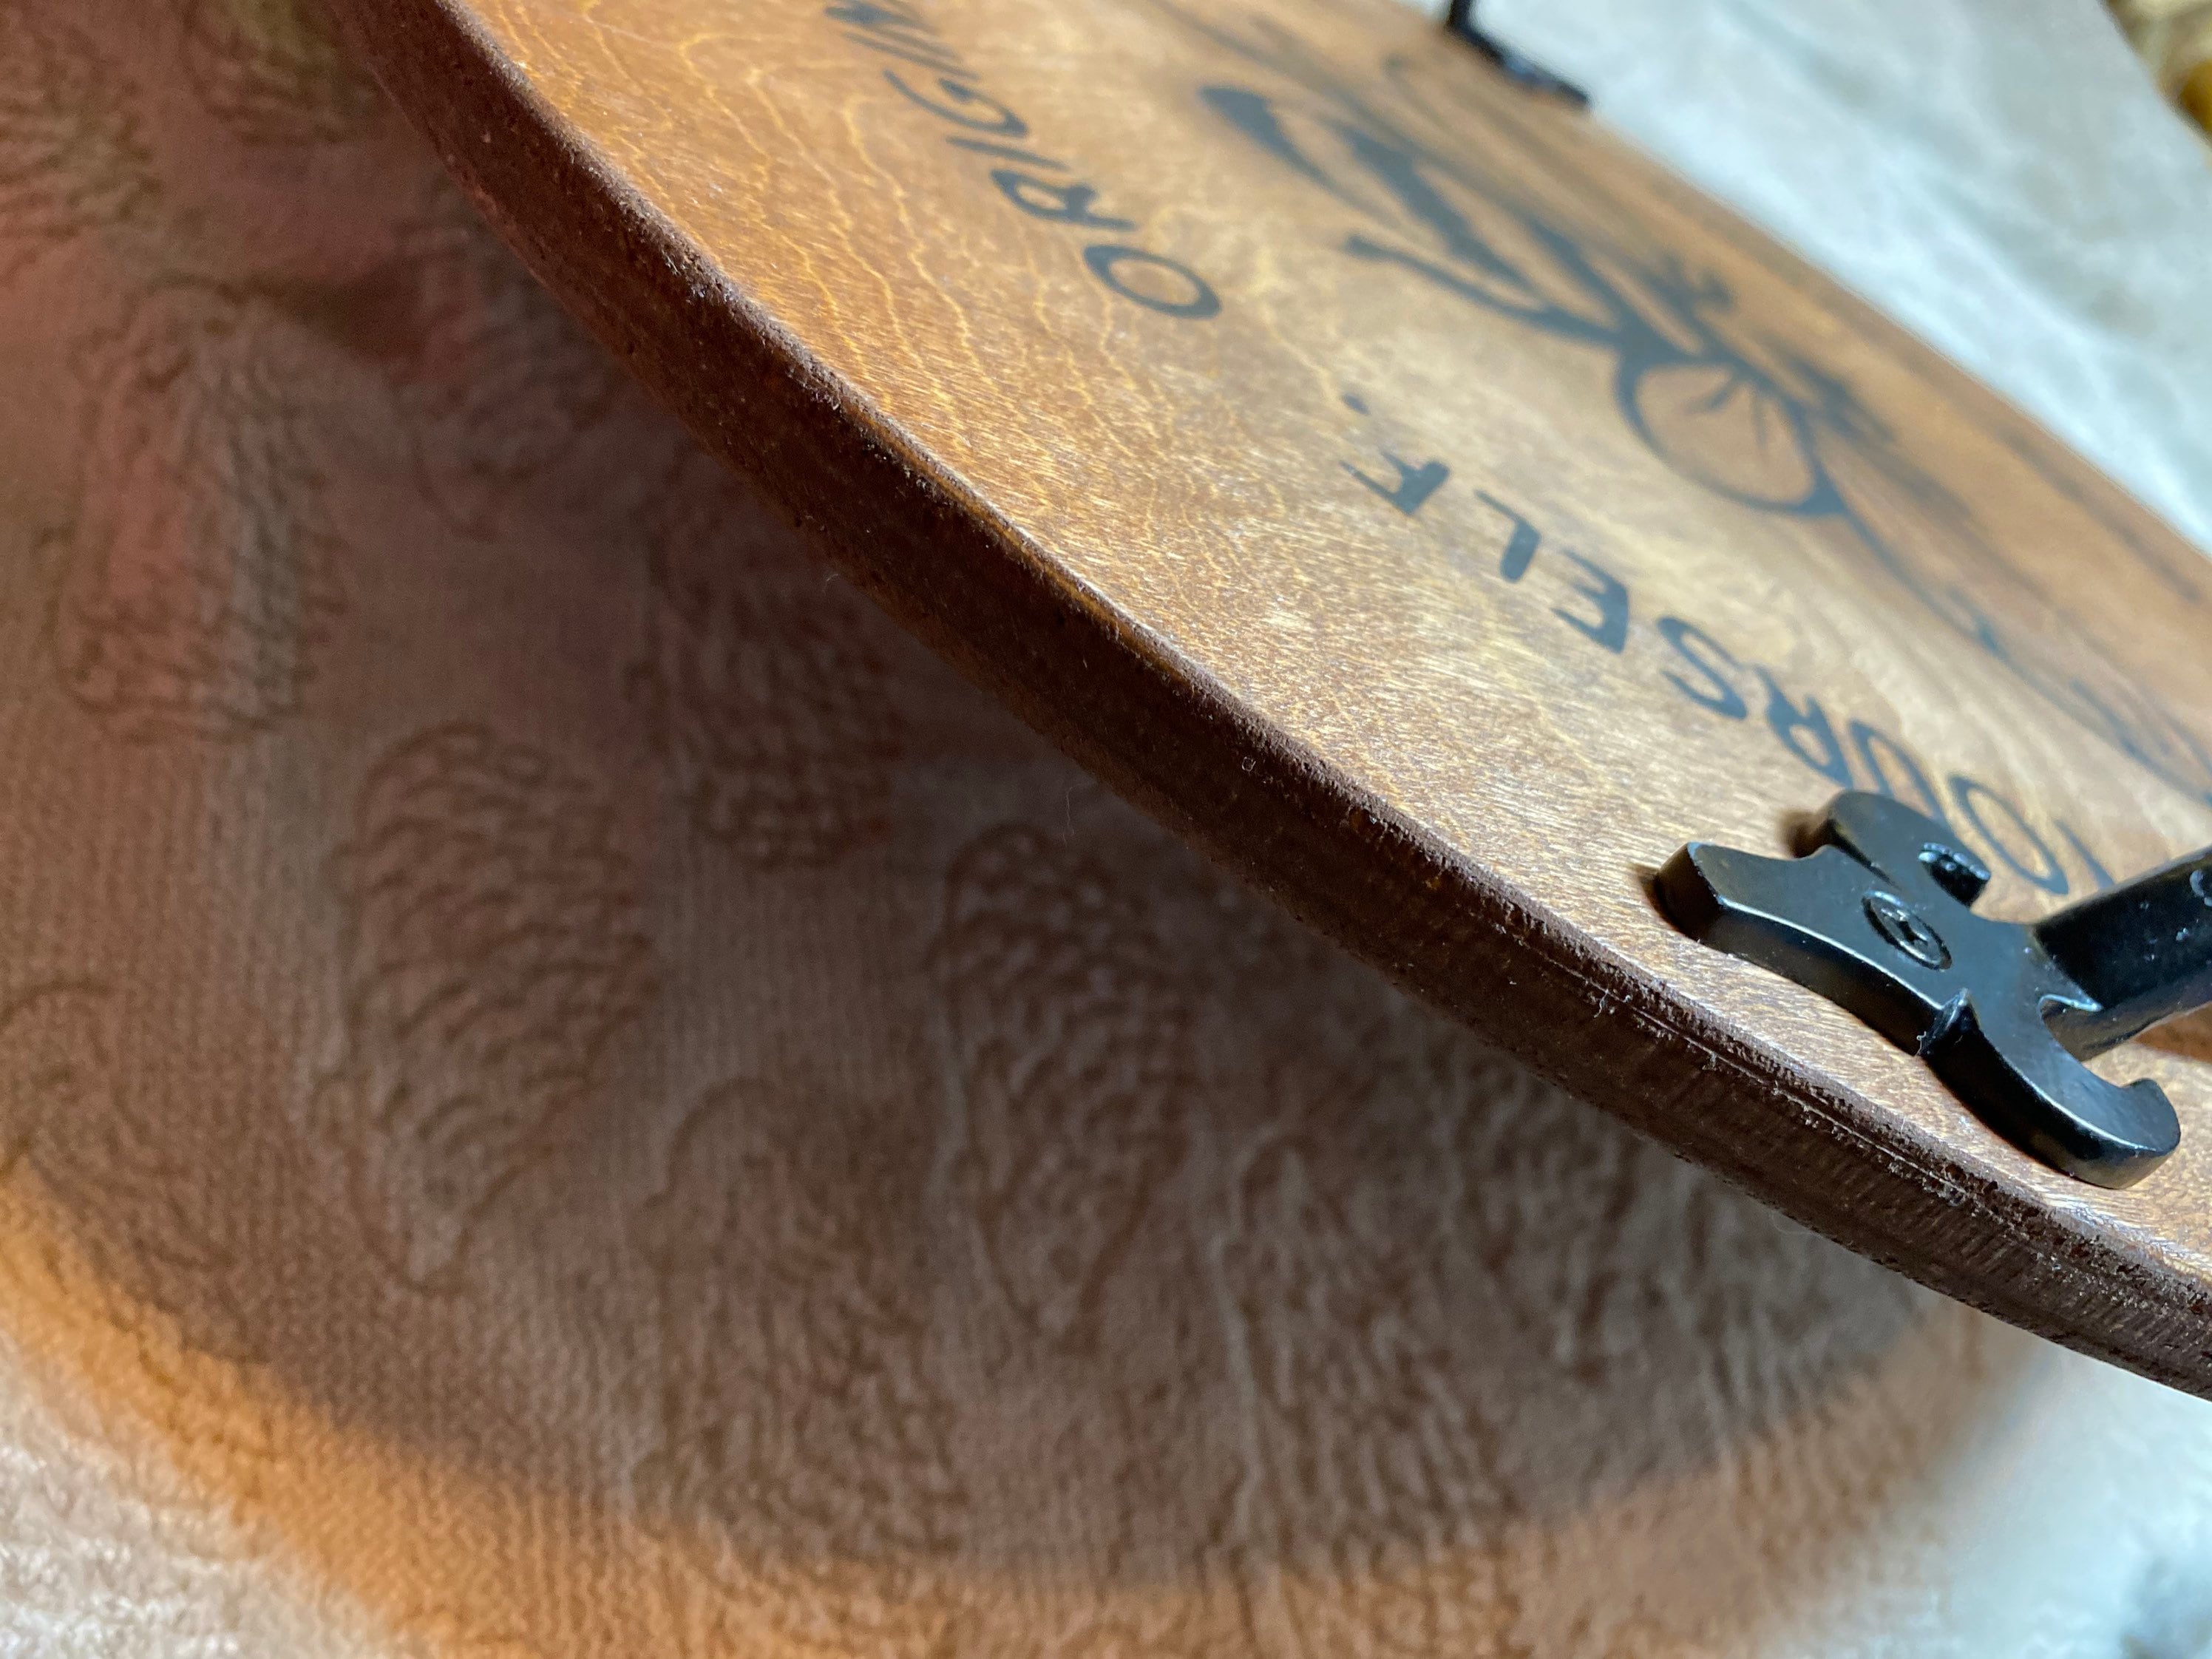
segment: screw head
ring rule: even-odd
[[[1921,862],[1941,888],[1964,904],[1972,904],[1991,878],[1987,869],[1954,847],[1933,842],[1922,849]]]
[[[1880,890],[1869,893],[1864,901],[1864,911],[1871,925],[1888,944],[1907,957],[1932,970],[1948,969],[1952,959],[1947,945],[1934,928],[1899,896]]]

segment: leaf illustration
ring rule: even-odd
[[[82,33],[38,16],[23,3],[0,4],[0,278],[13,275],[29,262],[90,228],[135,220],[152,204],[157,195],[150,158],[125,86]]]
[[[700,832],[761,868],[823,867],[890,833],[890,769],[902,751],[904,723],[883,658],[872,643],[872,618],[855,595],[805,564],[771,562],[732,543],[732,525],[748,534],[758,514],[733,502],[728,489],[681,477],[653,538],[645,657],[631,678],[674,784]]]
[[[319,0],[185,0],[184,66],[190,81],[212,113],[236,138],[252,145],[289,145],[331,143],[352,137],[364,131],[382,103],[374,82],[348,57]]]
[[[160,1102],[141,1099],[115,1056],[117,1003],[98,985],[66,983],[37,988],[0,1010],[0,1117],[15,1172],[6,1201],[27,1206],[0,1250],[0,1273],[70,1324],[91,1311],[128,1341],[140,1369],[138,1399],[179,1430],[198,1454],[268,1456],[272,1431],[254,1380],[266,1358],[246,1298],[246,1267],[268,1216],[228,1203],[188,1150],[193,1137]]]
[[[991,830],[961,852],[949,872],[937,963],[965,1097],[965,1136],[956,1173],[996,1283],[1023,1326],[1048,1342],[1079,1349],[1095,1339],[1100,1300],[1147,1213],[1154,1190],[1173,1176],[1187,1149],[1186,1099],[1194,1075],[1188,996],[1138,902],[1099,866],[1025,827]]]
[[[1275,1603],[1304,1652],[1315,1656],[1510,1655],[1511,1593],[1502,1544],[1513,1505],[1458,1330],[1465,1322],[1453,1305],[1434,1152],[1407,1130],[1431,1103],[1368,1095],[1353,1076],[1310,1069],[1286,1087],[1285,1117],[1249,1149],[1218,1254],[1239,1330],[1255,1423],[1261,1557],[1285,1565],[1273,1577]],[[1376,1143],[1394,1152],[1398,1179],[1376,1178]]]
[[[480,539],[498,534],[515,494],[557,467],[611,410],[628,384],[613,362],[567,317],[457,191],[444,186],[400,240],[401,258],[417,273],[416,348],[399,372],[400,395],[426,488],[451,526]]]
[[[325,477],[307,448],[297,386],[323,368],[311,342],[265,304],[191,286],[169,289],[139,306],[125,333],[99,355],[108,366],[85,460],[77,520],[64,535],[67,562],[50,638],[62,683],[76,701],[133,738],[188,735],[230,740],[265,730],[297,711],[321,646],[343,609],[338,578],[344,548],[325,499]]]
[[[319,1087],[312,1117],[317,1133],[342,1156],[352,1202],[378,1255],[403,1281],[421,1290],[452,1289],[471,1238],[504,1190],[554,1146],[568,1115],[588,1096],[601,1052],[643,1007],[653,988],[634,876],[613,843],[607,810],[589,787],[542,754],[470,725],[432,729],[399,745],[374,768],[360,794],[354,839],[336,860],[337,883],[349,920],[344,1061]]]
[[[900,1659],[942,1652],[956,1612],[942,1581],[968,1506],[951,1449],[955,1407],[931,1371],[926,1307],[897,1247],[918,1194],[899,1178],[917,1163],[886,1157],[846,1100],[814,1100],[757,1082],[722,1087],[700,1105],[674,1139],[668,1184],[643,1215],[640,1242],[653,1271],[663,1342],[659,1443],[637,1473],[641,1496],[656,1522],[723,1599],[732,1640],[748,1651],[782,1651]]]

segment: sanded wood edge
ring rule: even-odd
[[[917,636],[1131,801],[1410,990],[1572,1092],[1824,1235],[1996,1316],[2173,1386],[2212,1397],[2212,1294],[2080,1214],[2048,1206],[2027,1186],[1963,1165],[1942,1146],[1695,1007],[1376,805],[1311,756],[1254,726],[1218,690],[1041,563],[1013,529],[992,517],[674,232],[543,102],[453,0],[339,0],[341,21],[361,56],[538,278],[719,457],[746,476],[799,532]]]

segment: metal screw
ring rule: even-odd
[[[1886,940],[1904,955],[1929,969],[1942,970],[1950,967],[1951,957],[1947,945],[1929,923],[1899,897],[1887,891],[1877,890],[1865,896],[1864,909],[1869,922]]]

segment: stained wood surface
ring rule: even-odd
[[[1579,118],[1499,82],[1474,54],[1391,5],[1273,0],[1252,11],[1022,0],[714,5],[688,0],[351,0],[349,26],[380,74],[539,275],[679,413],[900,618],[1133,799],[1402,981],[1571,1088],[1831,1236],[2008,1319],[2197,1392],[2212,1392],[2212,1051],[2171,1031],[2100,1063],[2164,1080],[2185,1121],[2182,1152],[2136,1189],[2113,1194],[2064,1180],[1998,1141],[1915,1062],[1811,994],[1682,939],[1651,907],[1649,873],[1688,837],[1778,852],[1793,821],[1848,782],[1939,810],[1997,871],[1985,908],[2022,919],[2212,839],[2212,568],[2082,462],[1866,308]]]

